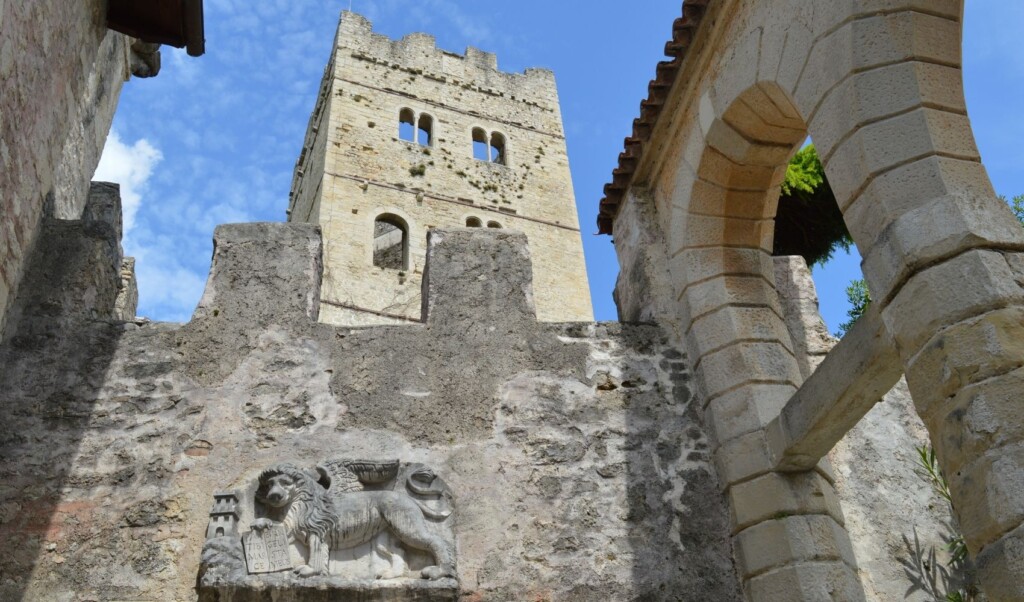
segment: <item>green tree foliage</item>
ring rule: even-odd
[[[801,149],[790,161],[781,190],[776,217],[773,254],[777,256],[801,255],[810,266],[827,262],[837,248],[849,249],[852,242],[836,200],[825,175],[823,167],[814,146],[810,144]]]
[[[851,306],[847,313],[848,320],[840,325],[836,335],[841,338],[853,325],[860,316],[864,313],[871,301],[870,292],[864,279],[855,279],[846,287],[846,296]]]
[[[1003,201],[1007,202],[1016,218],[1024,225],[1024,195],[1018,195],[1009,200],[1004,196],[999,196]]]

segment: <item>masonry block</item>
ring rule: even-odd
[[[732,486],[729,491],[733,532],[738,532],[758,523],[792,515],[816,514],[830,517],[840,526],[846,524],[834,487],[817,472],[809,471],[803,473],[788,475],[777,473],[768,473],[751,480]]]
[[[423,284],[424,314],[427,324],[438,324],[446,322],[486,323],[497,327],[535,320],[531,264],[526,235],[516,232],[466,228],[454,230],[433,230],[428,237],[428,262]]]
[[[218,226],[214,233],[214,252],[211,269],[204,293],[193,316],[193,321],[219,321],[232,323],[239,327],[244,325],[316,320],[319,308],[320,279],[322,272],[322,246],[319,226],[308,224],[250,223]]]
[[[801,562],[841,561],[850,566],[857,566],[848,537],[842,527],[830,517],[810,514],[798,516],[783,516],[760,523],[741,532],[736,537],[735,544],[740,571],[745,578],[753,577],[771,569]]]
[[[909,279],[896,296],[882,311],[882,317],[904,355],[912,354],[943,328],[1005,306],[1024,303],[1024,291],[1018,283],[1018,276],[1001,253],[985,250],[971,250],[916,274]],[[868,275],[872,291],[876,290]]]
[[[984,586],[984,591],[990,600],[1024,600],[1024,581],[1021,577],[1024,573],[1024,524],[988,546],[976,556],[975,561],[979,577]]]
[[[919,353],[910,358],[906,377],[914,396],[917,412],[927,420],[934,419],[935,410],[940,409],[945,400],[960,390],[994,377],[1011,372],[1021,365],[1021,359],[1024,355],[1024,308],[1008,307],[992,311],[942,330],[933,337]]]
[[[749,384],[714,399],[706,406],[705,417],[717,445],[721,445],[736,438],[761,429],[776,417],[796,390],[796,386],[788,384]]]
[[[825,561],[827,562],[799,563],[768,572],[751,579],[745,586],[747,600],[781,602],[861,602],[865,599],[863,589],[854,569],[849,565],[840,561]]]
[[[972,554],[977,554],[987,546],[994,543],[1007,533],[1024,523],[1024,440],[1014,444],[987,451],[984,455],[965,465],[956,473],[950,475],[948,480],[960,526],[967,545]],[[945,463],[945,458],[940,458],[940,462]]]

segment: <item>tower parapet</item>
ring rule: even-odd
[[[534,256],[535,295],[539,318],[550,321],[581,321],[593,318],[556,85],[552,71],[531,68],[521,73],[500,72],[496,55],[471,47],[461,55],[438,48],[434,36],[417,32],[396,40],[373,32],[371,22],[358,14],[344,11],[294,175],[288,210],[289,220],[321,224],[326,254],[320,319],[329,323],[353,325],[420,321],[420,291],[428,231],[434,228],[469,227],[510,228],[526,233]]]

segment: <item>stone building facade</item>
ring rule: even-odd
[[[539,319],[549,321],[593,320],[593,314],[554,74],[541,68],[518,74],[499,72],[495,55],[469,47],[464,56],[438,49],[432,36],[414,33],[396,42],[372,31],[371,23],[357,14],[344,12],[294,175],[288,209],[289,221],[315,223],[323,229],[325,261],[321,321],[345,325],[399,323],[421,319],[420,289],[425,263],[427,232],[433,228],[472,227],[513,229],[527,234],[534,257],[534,291]]]
[[[397,315],[393,324],[337,326],[320,314],[334,309],[326,222],[219,226],[207,288],[188,324],[132,320],[133,295],[123,283],[117,187],[91,185],[76,215],[43,214],[26,263],[0,350],[0,539],[0,599],[33,601],[496,600],[925,601],[942,594],[917,587],[944,535],[940,499],[914,473],[911,448],[931,442],[949,479],[955,513],[989,601],[1024,600],[1020,386],[1023,234],[993,193],[973,147],[959,83],[959,2],[952,0],[688,0],[622,157],[602,208],[601,229],[614,229],[622,271],[616,292],[622,323],[539,320],[544,283],[537,266],[558,249],[529,250],[536,238],[513,229],[500,194],[450,203],[426,180],[413,192],[412,156],[433,157],[438,172],[457,159],[412,139],[404,181],[354,180],[359,195],[392,185],[415,205],[393,204],[381,228],[366,218],[362,265],[411,260],[414,245],[393,253],[394,227],[416,223],[415,203],[460,207],[456,227],[478,216],[484,227],[435,228],[423,233],[419,320]],[[809,274],[798,259],[770,257],[771,218],[782,168],[809,131],[815,138],[864,261],[875,304],[841,341],[833,341],[821,327]],[[395,42],[371,35],[365,21],[349,16],[341,26],[364,30],[365,57],[411,46],[449,66],[487,65],[480,77],[505,80],[487,55],[440,56],[422,35]],[[442,108],[402,96],[390,110],[399,144],[398,121],[435,117],[431,138],[445,138]],[[274,513],[286,502],[323,503],[317,524]],[[290,205],[292,211],[318,207],[301,170]],[[277,531],[278,548],[259,559],[245,545]],[[354,86],[328,76],[325,97],[350,95]],[[373,522],[396,507],[408,510],[401,524]],[[423,79],[439,71],[408,72],[397,61],[394,78]],[[337,545],[350,530],[369,534],[352,548]],[[501,123],[481,121],[488,149]],[[373,511],[342,513],[348,495]],[[380,474],[347,478],[343,468],[356,465]],[[341,140],[322,139],[324,161]],[[65,138],[40,145],[59,156]],[[440,566],[420,568],[425,548]],[[514,162],[516,145],[509,133],[505,156]],[[336,130],[325,101],[321,119]]]

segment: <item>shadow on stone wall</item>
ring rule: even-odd
[[[0,395],[3,399],[4,417],[0,427],[0,535],[5,550],[0,560],[0,598],[13,601],[33,597],[25,592],[42,555],[51,555],[54,561],[63,561],[54,542],[72,539],[91,546],[96,535],[89,520],[92,503],[79,504],[65,495],[68,490],[90,486],[71,477],[72,465],[97,463],[98,457],[79,449],[83,433],[109,417],[94,416],[94,408],[124,325],[110,320],[118,291],[120,264],[120,200],[115,186],[94,187],[82,220],[68,221],[46,218],[11,315],[6,338],[0,352]],[[72,582],[83,577],[67,575]],[[128,479],[129,473],[114,477]]]

